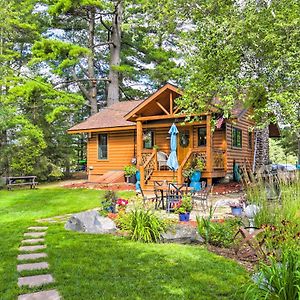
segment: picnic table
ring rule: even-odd
[[[36,180],[36,176],[16,176],[14,177],[7,177],[7,186],[8,190],[12,190],[12,187],[15,186],[26,186],[26,185],[30,186],[31,189],[35,188],[38,183],[38,182],[34,181]]]

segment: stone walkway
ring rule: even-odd
[[[32,271],[33,272],[37,270],[45,270],[46,273],[49,268],[49,264],[45,261],[39,262],[41,261],[36,262],[36,260],[40,260],[42,258],[47,258],[47,254],[44,252],[35,252],[46,249],[45,240],[46,231],[49,227],[41,226],[35,226],[31,227],[28,227],[28,232],[24,233],[24,238],[21,242],[21,246],[19,248],[20,253],[17,258],[18,261],[17,270],[19,273],[24,271],[28,272]],[[43,286],[54,282],[54,277],[50,274],[41,274],[43,275],[21,276],[18,279],[18,286],[23,288],[23,286],[31,288]],[[58,292],[54,289],[50,290],[19,295],[18,300],[60,300],[61,298]]]

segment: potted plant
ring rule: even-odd
[[[243,204],[239,202],[233,202],[229,203],[230,208],[231,206],[231,211],[232,215],[236,216],[240,216],[242,215],[243,205]]]
[[[193,207],[192,202],[192,197],[189,195],[184,195],[182,198],[175,207],[175,212],[179,214],[179,221],[188,222],[190,217],[190,212],[191,212]]]
[[[123,170],[124,170],[125,181],[128,183],[132,183],[135,184],[136,182],[136,175],[135,177],[137,170],[137,168],[133,165],[126,165]]]

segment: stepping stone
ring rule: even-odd
[[[19,295],[18,300],[59,300],[61,299],[58,292],[55,290],[47,290],[49,291],[45,291],[33,293],[21,295]]]
[[[20,272],[26,270],[33,270],[48,269],[49,267],[48,263],[46,262],[41,262],[37,263],[33,263],[23,264],[17,265],[17,271]]]
[[[17,259],[20,260],[34,260],[36,259],[43,258],[47,257],[47,254],[45,253],[34,253],[32,254],[21,254],[17,256]]]
[[[25,235],[23,236],[28,237],[34,237],[38,238],[43,237],[46,235],[46,232],[28,232],[23,234]]]
[[[43,231],[48,229],[48,227],[44,226],[31,226],[33,227],[28,227],[28,230],[35,230],[40,231],[38,230]]]
[[[23,246],[19,247],[19,251],[25,251],[32,252],[38,250],[45,249],[46,247],[46,245],[36,245],[32,246]]]
[[[45,274],[47,275],[39,275],[22,277],[18,278],[18,285],[19,287],[23,286],[36,287],[41,286],[45,284],[53,283],[54,282],[54,278],[49,274]]]
[[[30,239],[22,240],[21,243],[24,244],[30,244],[41,243],[45,242],[45,239],[43,238],[39,238],[35,239]]]

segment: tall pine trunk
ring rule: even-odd
[[[91,111],[91,115],[92,115],[98,112],[97,105],[97,83],[95,77],[94,55],[95,47],[94,43],[95,37],[95,9],[91,8],[89,12],[88,36],[88,47],[91,51],[91,53],[88,57],[88,76],[90,81],[89,82],[89,93],[88,97],[90,104]]]
[[[116,6],[116,10],[113,16],[112,24],[111,39],[112,44],[110,46],[110,55],[109,74],[108,79],[109,77],[109,82],[107,92],[107,107],[119,101],[120,96],[119,83],[119,72],[117,68],[120,66],[121,56],[121,28],[123,9],[123,1],[119,1]]]

